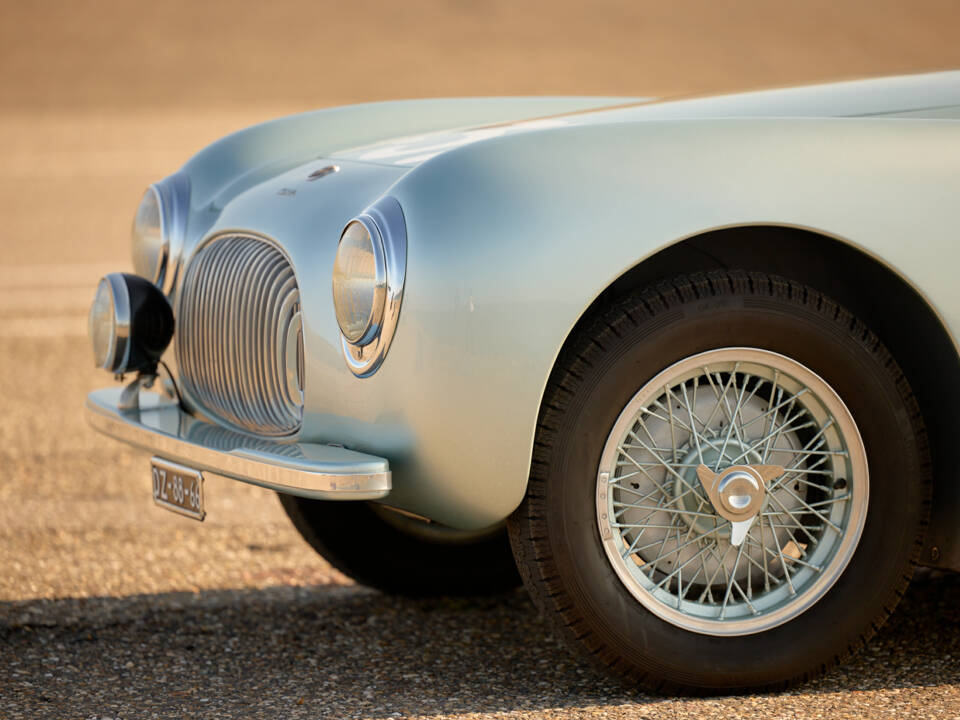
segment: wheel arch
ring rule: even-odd
[[[960,537],[954,530],[960,518],[960,485],[951,458],[952,424],[950,409],[960,404],[960,359],[955,342],[934,309],[915,287],[893,269],[853,244],[811,229],[775,225],[751,225],[718,229],[691,236],[663,249],[623,273],[596,297],[574,326],[561,349],[560,356],[572,338],[615,298],[675,275],[714,270],[743,270],[777,274],[808,285],[833,298],[863,320],[877,335],[899,363],[917,399],[928,430],[934,478],[933,510],[921,557],[922,564],[960,571]]]

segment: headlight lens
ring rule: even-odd
[[[383,314],[386,297],[386,274],[382,243],[376,228],[356,219],[347,226],[341,237],[334,265],[333,278],[333,297],[337,321],[344,338],[350,343],[362,345],[376,336]]]
[[[154,186],[149,186],[145,192],[136,213],[131,234],[131,243],[134,269],[137,274],[156,284],[161,284],[168,253],[167,239],[164,232],[163,211],[159,193]]]
[[[108,368],[112,363],[116,341],[115,307],[112,293],[108,279],[103,277],[99,282],[90,311],[88,321],[88,329],[93,348],[95,367]]]

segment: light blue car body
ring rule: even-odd
[[[524,498],[543,391],[558,355],[576,322],[609,285],[666,247],[716,229],[756,225],[804,228],[853,246],[890,269],[920,294],[951,339],[960,330],[960,285],[955,272],[960,204],[960,72],[950,72],[686,100],[648,101],[625,98],[463,99],[390,102],[339,108],[285,118],[235,133],[199,153],[180,171],[189,178],[191,201],[182,255],[186,263],[205,238],[232,230],[254,231],[275,240],[289,254],[299,282],[304,323],[305,403],[302,430],[294,440],[337,444],[388,459],[394,480],[387,502],[457,528],[476,529],[502,521]],[[383,196],[394,196],[403,208],[408,240],[406,279],[398,327],[384,364],[369,378],[357,378],[345,366],[331,293],[332,266],[341,230],[350,219]],[[341,170],[314,182],[306,178],[312,171],[335,163]]]

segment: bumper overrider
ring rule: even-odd
[[[225,295],[215,283],[180,269],[182,242],[175,242],[182,230],[184,200],[170,201],[188,190],[188,184],[175,175],[147,190],[134,226],[134,264],[138,274],[112,273],[100,280],[90,313],[89,332],[97,366],[119,377],[136,372],[136,380],[125,387],[95,391],[87,397],[86,416],[93,429],[154,454],[156,460],[182,463],[184,469],[227,477],[282,492],[316,499],[373,500],[385,497],[392,487],[388,460],[331,444],[301,441],[286,425],[275,429],[276,408],[264,400],[266,391],[277,385],[298,426],[303,404],[303,350],[296,281],[290,268],[286,282],[288,303],[264,302],[264,292],[272,292],[277,284],[261,272],[251,273],[251,253],[233,237],[219,243],[245,262],[221,263],[221,274],[230,270],[237,278],[255,275],[240,293],[232,283]],[[350,372],[361,378],[375,373],[389,348],[401,302],[406,255],[406,238],[403,214],[395,198],[383,198],[350,223],[341,238],[333,280],[334,300],[343,341],[343,355]],[[177,323],[169,300],[178,285],[187,290],[199,282],[198,298],[178,321],[186,327],[210,325],[216,332],[177,335],[189,372],[171,380],[167,394],[151,391]],[[270,250],[269,268],[287,267],[285,256],[264,239],[241,237],[257,250]],[[294,320],[279,325],[284,332],[262,333],[272,319],[257,313],[280,306]],[[252,403],[247,414],[224,412],[245,403]],[[194,257],[193,261],[217,247],[212,239]],[[184,410],[184,399],[204,410],[195,414]],[[190,365],[191,361],[217,381],[202,385],[207,377]],[[239,389],[238,379],[252,380]]]

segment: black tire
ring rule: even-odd
[[[359,583],[387,593],[415,597],[446,595],[485,595],[501,593],[517,587],[521,583],[504,525],[475,533],[459,532],[410,517],[374,503],[312,500],[287,494],[278,494],[283,508],[303,538],[322,556],[336,568]]]
[[[895,360],[866,326],[820,292],[785,279],[754,273],[721,272],[681,277],[621,299],[582,323],[562,353],[546,390],[538,425],[527,497],[508,521],[511,542],[523,580],[537,605],[569,647],[629,682],[655,691],[701,693],[783,688],[820,674],[864,645],[894,609],[906,588],[919,555],[929,512],[931,471],[925,430],[917,403]],[[783,624],[754,634],[727,637],[690,632],[653,614],[632,596],[615,573],[603,548],[596,515],[597,469],[606,438],[622,409],[645,383],[667,367],[693,354],[724,347],[752,347],[777,352],[805,365],[829,383],[850,410],[863,440],[870,469],[867,517],[858,545],[839,579],[815,604]]]

